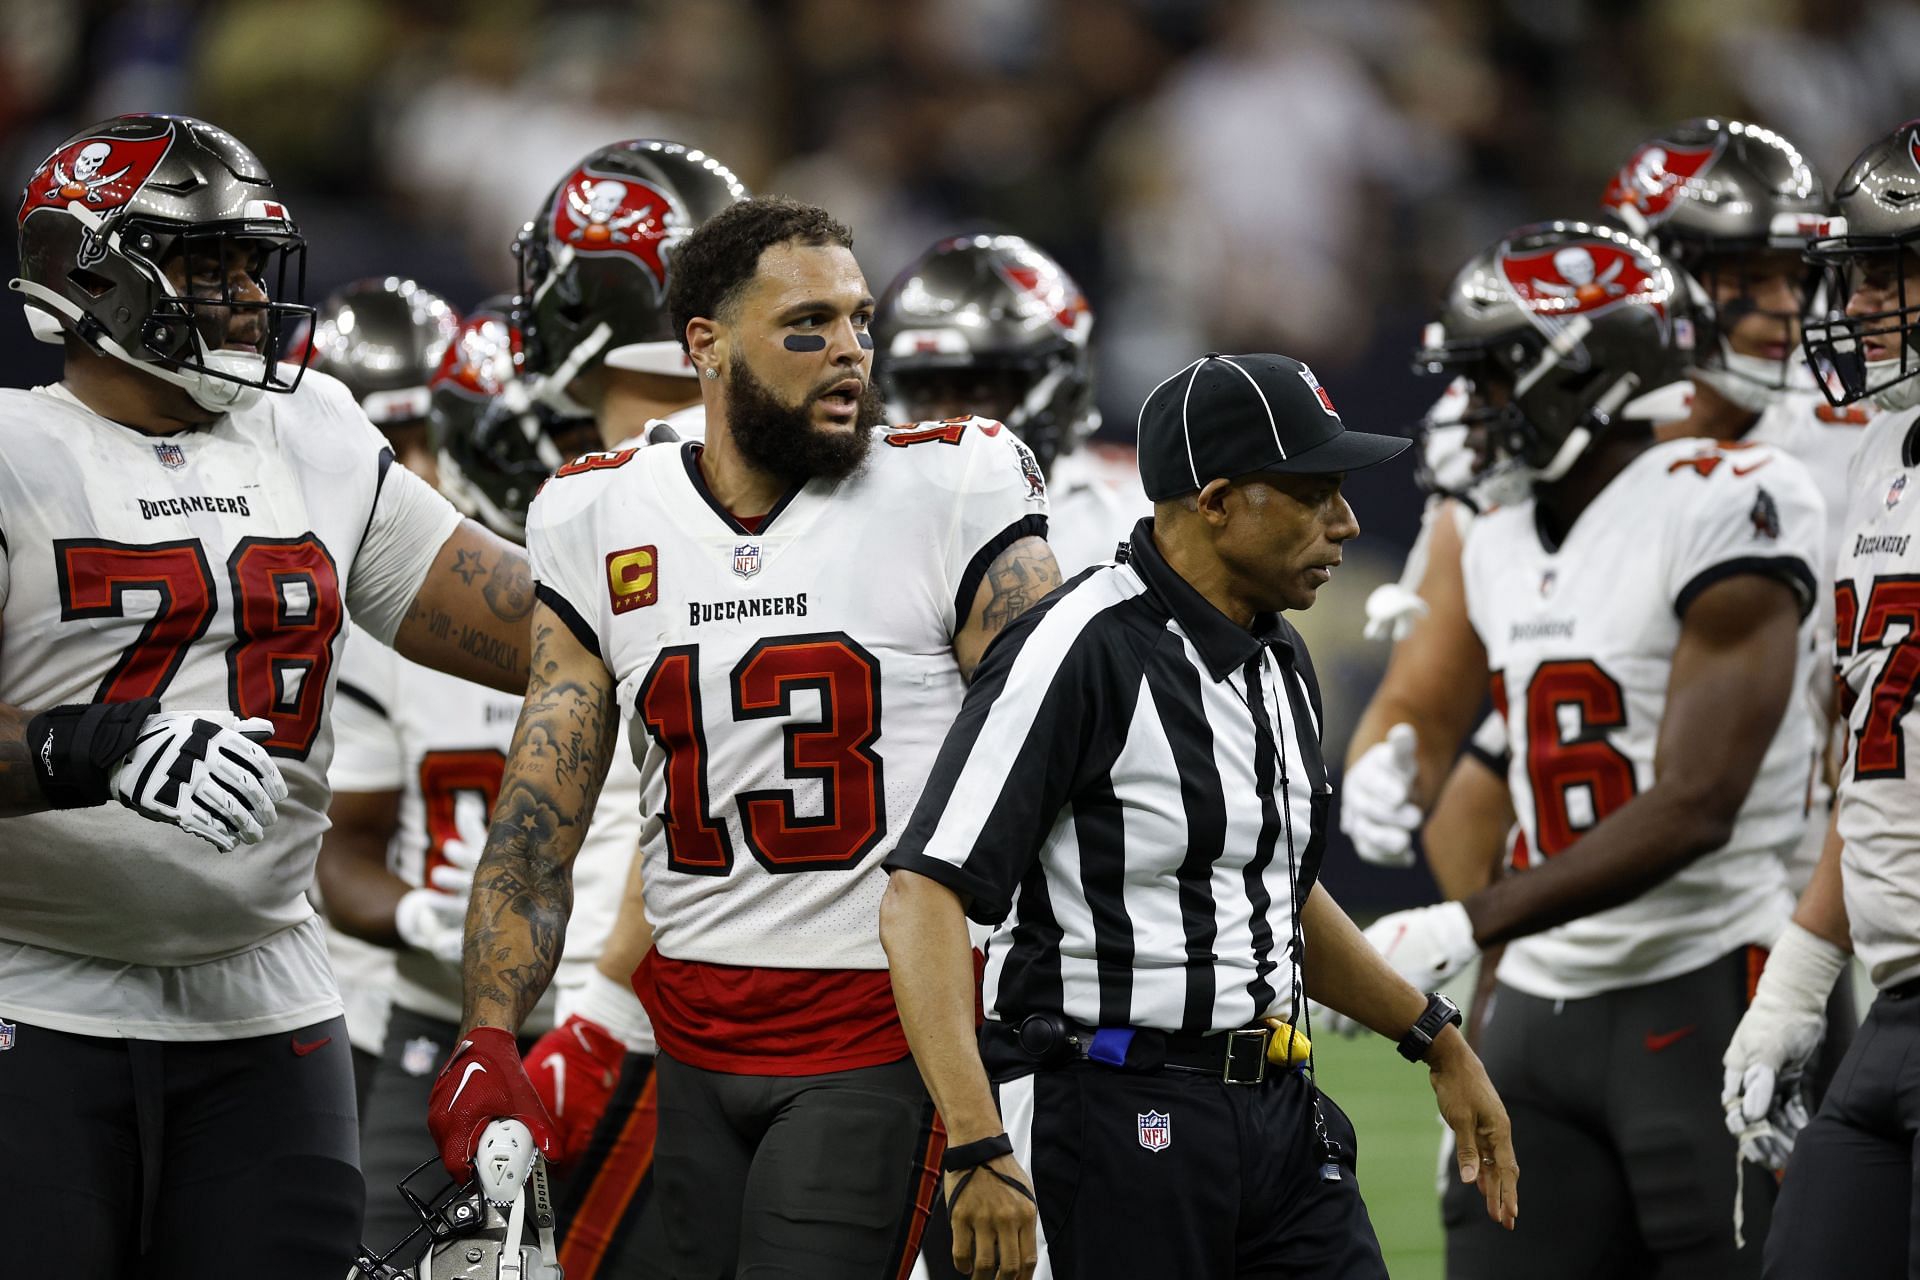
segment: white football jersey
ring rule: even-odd
[[[444,842],[453,837],[483,844],[523,699],[417,665],[357,631],[343,661],[335,718],[336,754],[331,776],[336,791],[399,791],[398,821],[387,852],[390,869],[411,886],[425,885],[431,868],[444,861]],[[626,751],[617,751],[574,867],[574,904],[555,987],[596,960],[606,944],[640,835],[638,771]],[[462,980],[459,966],[407,948],[397,954],[392,999],[398,1008],[456,1023],[461,1016]],[[541,1034],[552,1025],[552,987],[521,1028],[522,1034]]]
[[[1920,975],[1920,786],[1908,770],[1907,747],[1920,751],[1920,723],[1910,713],[1920,669],[1920,481],[1915,435],[1920,410],[1879,414],[1867,428],[1855,461],[1836,587],[1836,659],[1848,719],[1849,749],[1841,771],[1837,812],[1843,850],[1845,901],[1856,952],[1877,988],[1887,989]]]
[[[329,709],[349,611],[378,636],[391,637],[459,516],[441,496],[399,465],[342,384],[310,371],[294,394],[270,395],[205,427],[166,437],[147,436],[94,414],[60,387],[0,392],[0,609],[5,610],[0,699],[26,709],[157,695],[169,710],[215,709],[274,721],[269,747],[290,790],[263,842],[224,853],[174,827],[144,819],[118,804],[0,819],[0,1015],[83,1034],[180,1039],[220,1038],[290,1029],[340,1011],[320,925],[307,896],[328,801]]]
[[[350,1043],[355,1049],[378,1056],[383,1050],[395,975],[395,952],[354,937],[328,925],[325,930],[325,939],[334,977],[342,998]]]
[[[1832,593],[1825,588],[1832,581],[1840,552],[1850,495],[1847,474],[1871,413],[1862,405],[1835,410],[1817,389],[1795,387],[1778,395],[1742,440],[1750,443],[1769,444],[1799,459],[1809,470],[1826,504],[1827,528],[1816,576],[1822,587],[1813,639],[1815,658],[1809,665],[1809,679],[1803,687],[1803,712],[1823,730],[1831,724],[1832,686],[1830,666],[1834,638]],[[1828,736],[1821,732],[1814,743],[1812,814],[1801,839],[1788,855],[1789,886],[1797,895],[1810,879],[1824,844],[1826,821],[1832,799],[1824,771]]]
[[[1653,783],[1655,751],[1684,610],[1699,591],[1735,573],[1778,575],[1802,598],[1802,653],[1810,635],[1824,515],[1818,491],[1798,461],[1765,447],[1725,448],[1688,438],[1653,446],[1629,464],[1582,513],[1560,547],[1544,546],[1531,500],[1488,512],[1468,525],[1463,561],[1469,615],[1487,650],[1511,747],[1510,791],[1531,858],[1561,855],[1585,832]],[[1782,858],[1804,827],[1812,731],[1807,717],[1788,713],[1780,724],[1728,842],[1630,902],[1509,944],[1499,976],[1521,990],[1547,998],[1576,998],[1657,981],[1700,968],[1743,944],[1772,942],[1791,909]]]
[[[1049,512],[1048,541],[1064,579],[1070,579],[1088,567],[1113,561],[1117,545],[1129,537],[1139,518],[1152,514],[1153,506],[1140,483],[1136,464],[1131,460],[1106,456],[1093,445],[1084,446],[1056,459],[1048,482]]]
[[[997,422],[959,420],[877,432],[868,464],[846,481],[813,481],[788,497],[751,533],[707,492],[694,443],[590,456],[561,469],[538,496],[527,521],[538,594],[614,674],[641,776],[645,899],[660,953],[673,959],[786,968],[885,969],[876,922],[886,875],[879,865],[905,824],[964,692],[951,642],[993,557],[1019,537],[1045,533],[1046,487],[1029,450]]]

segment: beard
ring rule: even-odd
[[[734,444],[749,464],[790,484],[799,485],[816,478],[840,481],[860,470],[870,453],[873,429],[884,421],[884,403],[874,382],[866,382],[851,431],[833,433],[813,426],[811,410],[827,388],[846,380],[848,374],[839,374],[824,386],[808,393],[796,407],[782,402],[742,361],[736,361],[728,377],[728,425]]]

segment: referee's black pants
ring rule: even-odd
[[[1084,1061],[1001,1082],[995,1087],[1002,1117],[1020,1162],[1033,1178],[1041,1225],[1039,1280],[1113,1280],[1117,1277],[1180,1277],[1184,1280],[1385,1280],[1388,1274],[1356,1182],[1356,1136],[1348,1119],[1324,1093],[1318,1103],[1327,1133],[1339,1146],[1337,1181],[1322,1177],[1323,1147],[1315,1131],[1312,1092],[1302,1071],[1281,1072],[1256,1085],[1228,1084],[1218,1077],[1174,1070],[1130,1071]]]

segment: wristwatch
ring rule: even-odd
[[[1428,1003],[1423,1013],[1398,1043],[1398,1052],[1410,1062],[1423,1062],[1435,1039],[1447,1025],[1461,1026],[1463,1020],[1461,1010],[1450,998],[1437,992],[1428,994]]]

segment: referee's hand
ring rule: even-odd
[[[1448,1026],[1435,1041],[1427,1059],[1439,1112],[1456,1138],[1456,1155],[1461,1181],[1477,1185],[1485,1200],[1489,1217],[1511,1231],[1517,1219],[1517,1185],[1519,1174],[1508,1115],[1478,1057],[1456,1029]]]
[[[974,1170],[946,1173],[943,1181],[951,1219],[953,1259],[956,1270],[976,1280],[1030,1280],[1037,1265],[1037,1213],[1029,1178],[1013,1156],[1001,1156]],[[967,1171],[973,1173],[956,1199],[955,1188]],[[1015,1180],[1029,1194],[1025,1195],[993,1173]]]

